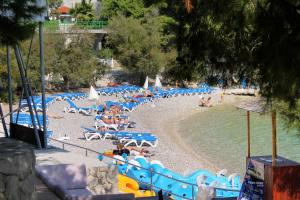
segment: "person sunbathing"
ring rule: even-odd
[[[154,154],[147,150],[143,148],[140,149],[136,147],[127,147],[127,149],[131,152],[129,153],[133,156],[140,156],[149,157],[154,156]]]
[[[208,97],[208,98],[205,105],[207,107],[213,107],[213,105],[211,101],[211,97]]]
[[[118,145],[117,143],[117,149],[113,150],[113,155],[118,155],[122,156],[123,154],[127,154],[128,157],[130,154],[130,150],[129,150],[126,148],[125,148],[123,144],[119,143]]]
[[[112,105],[110,108],[110,113],[114,114],[112,115],[120,114],[121,113],[121,109],[120,106],[116,105]]]
[[[96,103],[96,106],[97,114],[103,112],[105,112],[107,109],[106,105],[103,103],[102,102],[100,98],[99,98]]]
[[[211,97],[208,97],[208,98],[206,101],[203,96],[200,100],[199,105],[199,106],[204,107],[213,107],[213,105],[211,101]]]
[[[112,115],[108,115],[106,114],[104,115],[103,115],[101,119],[104,123],[109,124],[114,124],[114,120]]]
[[[126,117],[121,117],[121,115],[115,114],[117,115],[110,114],[106,114],[102,116],[101,119],[104,123],[109,124],[128,124],[128,118]]]
[[[143,94],[144,94],[144,97],[153,97],[154,95],[151,91],[147,90],[145,90]]]
[[[47,115],[49,118],[58,119],[64,118],[64,116],[60,116],[48,113],[47,114]]]
[[[101,132],[107,132],[108,130],[108,128],[104,126],[99,126],[97,130]]]
[[[145,97],[143,93],[143,95],[141,94],[137,94],[133,95],[133,98],[140,98]]]
[[[139,156],[137,155],[141,156],[148,157],[155,155],[153,154],[151,154],[148,150],[142,149],[144,148],[140,149],[135,147],[126,147],[126,149],[122,143],[118,143],[120,144],[117,144],[117,149],[113,150],[113,154],[116,155],[120,155],[121,157],[124,153],[128,156],[132,155],[133,156]]]
[[[206,103],[205,99],[203,98],[205,97],[202,97],[199,102],[199,106],[204,107]]]
[[[137,102],[137,100],[133,97],[129,97],[125,95],[122,97],[124,98],[124,102]]]

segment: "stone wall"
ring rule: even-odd
[[[35,199],[34,192],[34,172],[35,158],[32,147],[22,142],[11,139],[4,138],[0,138],[0,200],[28,200]]]
[[[87,173],[88,189],[94,194],[115,194],[119,193],[118,190],[118,170],[116,166],[112,165],[110,166],[105,166],[90,168],[88,169]]]

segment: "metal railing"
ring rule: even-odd
[[[77,21],[73,23],[62,23],[58,20],[52,20],[50,21],[46,21],[44,22],[44,26],[45,30],[50,31],[58,31],[75,29],[82,30],[95,30],[102,29],[108,25],[108,21],[102,20],[84,21]]]
[[[73,144],[65,142],[52,138],[48,138],[48,139],[62,144],[62,149],[65,150],[67,145],[81,149],[83,149],[85,153],[85,156],[88,157],[89,153],[95,154],[99,155],[100,154],[106,158],[114,160],[114,163],[117,164],[117,162],[123,163],[126,164],[148,171],[150,174],[150,183],[144,182],[138,180],[134,180],[141,184],[149,186],[151,191],[153,191],[153,187],[159,190],[161,190],[171,196],[176,196],[183,199],[190,200],[196,200],[195,187],[198,187],[198,184],[194,184],[184,181],[174,178],[158,172],[156,172],[151,169],[145,168],[141,166],[136,165],[116,158],[108,156],[94,150],[88,148]],[[156,174],[172,180],[179,183],[184,184],[191,186],[192,192],[192,198],[183,197],[173,193],[172,192],[153,185],[153,179],[152,181],[153,174]],[[216,194],[216,190],[219,190],[231,192],[238,192],[240,191],[236,189],[224,188],[216,187],[212,187],[214,191],[214,194]],[[131,178],[133,177],[128,177]]]

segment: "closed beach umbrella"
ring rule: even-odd
[[[143,87],[144,89],[148,89],[148,76],[147,76]]]
[[[159,75],[156,75],[155,86],[156,87],[160,87],[158,88],[162,87],[161,81],[160,80],[158,76]]]
[[[93,86],[91,86],[90,89],[89,95],[88,99],[91,100],[97,100],[98,98],[98,94],[96,90],[95,90]]]

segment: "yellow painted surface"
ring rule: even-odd
[[[120,192],[127,193],[132,193],[136,196],[134,197],[142,197],[155,196],[155,192],[154,191],[146,190],[139,190],[139,186],[138,182],[133,179],[130,178],[120,174],[118,176],[118,187]]]

